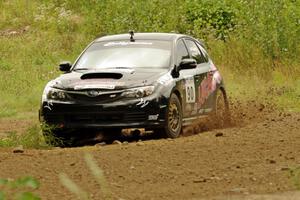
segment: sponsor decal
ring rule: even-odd
[[[220,84],[222,80],[222,78],[219,72],[220,71],[217,71],[214,73],[213,80],[215,83],[212,83],[216,85],[215,86],[218,84]]]
[[[142,108],[146,107],[149,103],[149,102],[145,100],[142,98],[141,98],[139,103],[136,104],[136,105],[141,107]]]
[[[189,77],[185,79],[185,84],[186,98],[186,102],[189,103],[195,103],[196,99],[195,85],[194,81],[194,77],[192,76],[193,77]]]
[[[157,115],[150,115],[148,116],[148,120],[153,121],[157,120],[159,115],[160,114],[155,114]]]
[[[204,109],[199,109],[198,113],[201,114],[205,113],[204,112]]]
[[[200,108],[203,105],[211,93],[212,91],[212,83],[213,83],[212,81],[213,77],[212,75],[208,75],[208,76],[203,79],[205,80],[203,80],[198,88],[198,91],[200,95],[200,97],[198,101]]]
[[[210,71],[206,77],[203,80],[198,88],[198,93],[199,91],[200,96],[198,100],[199,106],[200,107],[203,105],[210,95],[211,94],[216,90],[217,84],[220,84],[222,79],[222,78],[219,72],[215,70],[211,71]],[[216,69],[214,65],[213,64],[212,69]]]
[[[212,108],[208,108],[204,109],[204,112],[211,112],[212,110]]]
[[[113,46],[120,46],[135,45],[151,45],[154,43],[148,42],[132,42],[123,41],[119,42],[109,42],[103,45],[106,47]]]
[[[91,97],[96,97],[102,94],[100,93],[102,92],[95,90],[89,90],[91,91],[87,91],[87,95]]]
[[[74,90],[93,89],[115,89],[115,87],[120,86],[124,86],[125,84],[125,82],[113,81],[110,79],[102,79],[100,80],[85,80],[77,81],[70,86],[74,88]]]
[[[48,101],[46,105],[43,107],[49,109],[51,111],[52,110],[51,106],[53,106],[53,105],[52,101]]]
[[[115,87],[115,85],[106,84],[102,84],[101,82],[101,84],[83,85],[78,85],[74,86],[75,91],[76,90],[89,89],[114,89]]]
[[[198,113],[200,114],[207,113],[212,111],[212,108],[207,108],[205,109],[199,109]]]

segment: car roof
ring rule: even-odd
[[[181,34],[171,33],[134,33],[134,34],[133,38],[136,40],[161,40],[172,41],[176,40],[181,37],[189,37],[189,36]],[[112,35],[100,37],[95,40],[96,42],[105,41],[112,41],[125,40],[130,39],[130,34],[128,33],[126,34],[122,34]]]

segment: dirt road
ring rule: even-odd
[[[244,108],[233,105],[233,117],[236,123],[234,127],[208,130],[197,134],[172,140],[163,139],[102,146],[96,145],[87,147],[45,150],[27,150],[23,153],[19,154],[12,153],[12,149],[0,149],[0,178],[13,178],[30,175],[40,180],[41,186],[37,193],[44,199],[75,199],[72,193],[63,187],[59,180],[59,173],[66,173],[71,179],[91,194],[91,199],[103,199],[103,193],[88,168],[84,160],[84,154],[88,153],[92,155],[103,170],[114,199],[237,199],[269,199],[284,199],[300,199],[299,193],[284,193],[296,190],[297,181],[294,169],[300,166],[300,113],[282,113],[273,109],[269,109],[263,104],[253,103]],[[258,196],[256,194],[270,194],[271,193],[279,196]]]

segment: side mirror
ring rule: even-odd
[[[72,66],[71,62],[67,61],[64,61],[60,63],[59,66],[59,70],[65,72],[71,71],[70,70]]]
[[[190,59],[184,59],[180,62],[179,66],[180,70],[183,69],[192,69],[197,67],[197,63],[195,59],[192,59],[188,58]]]

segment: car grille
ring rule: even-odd
[[[111,112],[105,112],[93,113],[93,110],[88,110],[90,111],[83,112],[61,113],[54,113],[45,115],[45,120],[50,123],[65,123],[63,122],[70,123],[88,123],[86,124],[93,123],[103,124],[106,123],[114,123],[135,122],[140,122],[145,121],[147,120],[147,116],[145,112],[115,112],[117,111]]]
[[[94,102],[100,102],[102,103],[109,102],[117,100],[121,98],[121,93],[120,93],[102,94],[98,96],[92,97],[87,95],[83,93],[68,93],[68,97],[69,95],[72,99],[73,100],[77,101]]]
[[[126,120],[131,122],[132,120],[132,122],[139,121],[143,121],[147,120],[147,116],[145,112],[129,112],[131,113],[127,113],[126,112],[125,117]]]

